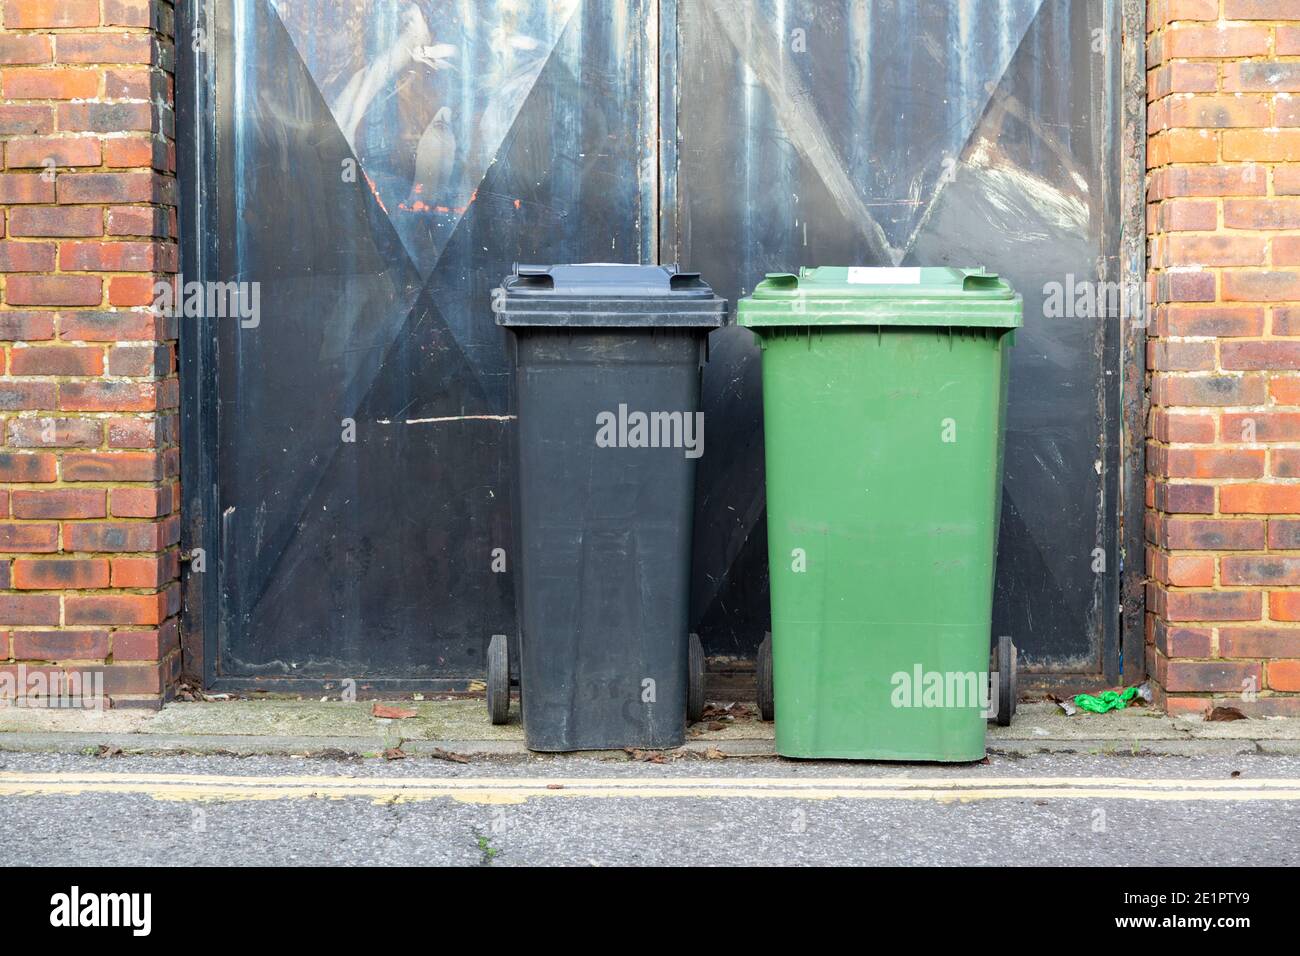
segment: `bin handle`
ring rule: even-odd
[[[554,289],[554,278],[551,272],[551,267],[547,266],[519,264],[515,264],[515,281],[510,285],[547,289]]]
[[[765,284],[772,288],[781,289],[793,289],[798,287],[799,281],[799,277],[791,273],[773,272],[765,275]]]
[[[995,290],[1001,288],[1003,284],[997,273],[971,273],[966,275],[963,281],[963,291]]]

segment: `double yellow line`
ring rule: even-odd
[[[141,794],[167,801],[235,801],[363,798],[379,804],[425,801],[443,798],[474,804],[517,804],[540,798],[631,799],[695,799],[740,798],[800,800],[900,800],[954,802],[1005,799],[1057,799],[1171,801],[1300,801],[1300,779],[1142,779],[1054,777],[679,777],[609,777],[603,778],[499,777],[456,778],[308,776],[234,776],[197,774],[89,773],[14,773],[0,773],[0,798],[91,793]]]

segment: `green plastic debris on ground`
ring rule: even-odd
[[[1073,699],[1075,705],[1081,709],[1096,713],[1105,713],[1112,710],[1126,708],[1131,701],[1139,695],[1139,688],[1135,686],[1124,689],[1122,692],[1106,691],[1098,695],[1078,694]]]

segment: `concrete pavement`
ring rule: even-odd
[[[406,719],[375,717],[373,701],[316,701],[265,699],[171,703],[156,713],[133,711],[82,712],[0,707],[0,750],[82,752],[102,747],[147,753],[307,754],[325,752],[375,756],[396,746],[413,756],[438,752],[527,756],[516,702],[508,725],[491,726],[482,700],[391,701],[416,715]],[[1169,717],[1142,706],[1101,715],[1080,713],[1068,718],[1051,702],[1023,703],[1010,727],[988,726],[989,752],[996,754],[1031,754],[1050,752],[1182,755],[1256,753],[1300,755],[1300,718],[1275,718],[1219,722]],[[686,751],[701,753],[716,751],[729,756],[773,756],[773,724],[758,721],[751,703],[713,703],[704,721],[691,727]]]

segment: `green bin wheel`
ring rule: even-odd
[[[774,717],[774,702],[772,656],[772,639],[770,631],[759,645],[756,666],[758,710],[762,721],[772,721]]]
[[[1014,659],[1014,648],[1010,636],[1004,635],[999,637],[996,656],[998,677],[997,700],[998,704],[996,722],[1000,726],[1009,726],[1014,712],[1014,682],[1013,677]]]
[[[492,725],[501,725],[507,723],[510,703],[510,684],[508,642],[505,635],[494,635],[490,640],[487,657],[487,704]]]
[[[691,633],[688,638],[688,670],[687,719],[688,723],[694,723],[702,718],[705,705],[705,692],[704,688],[706,665],[702,644],[698,634]]]

